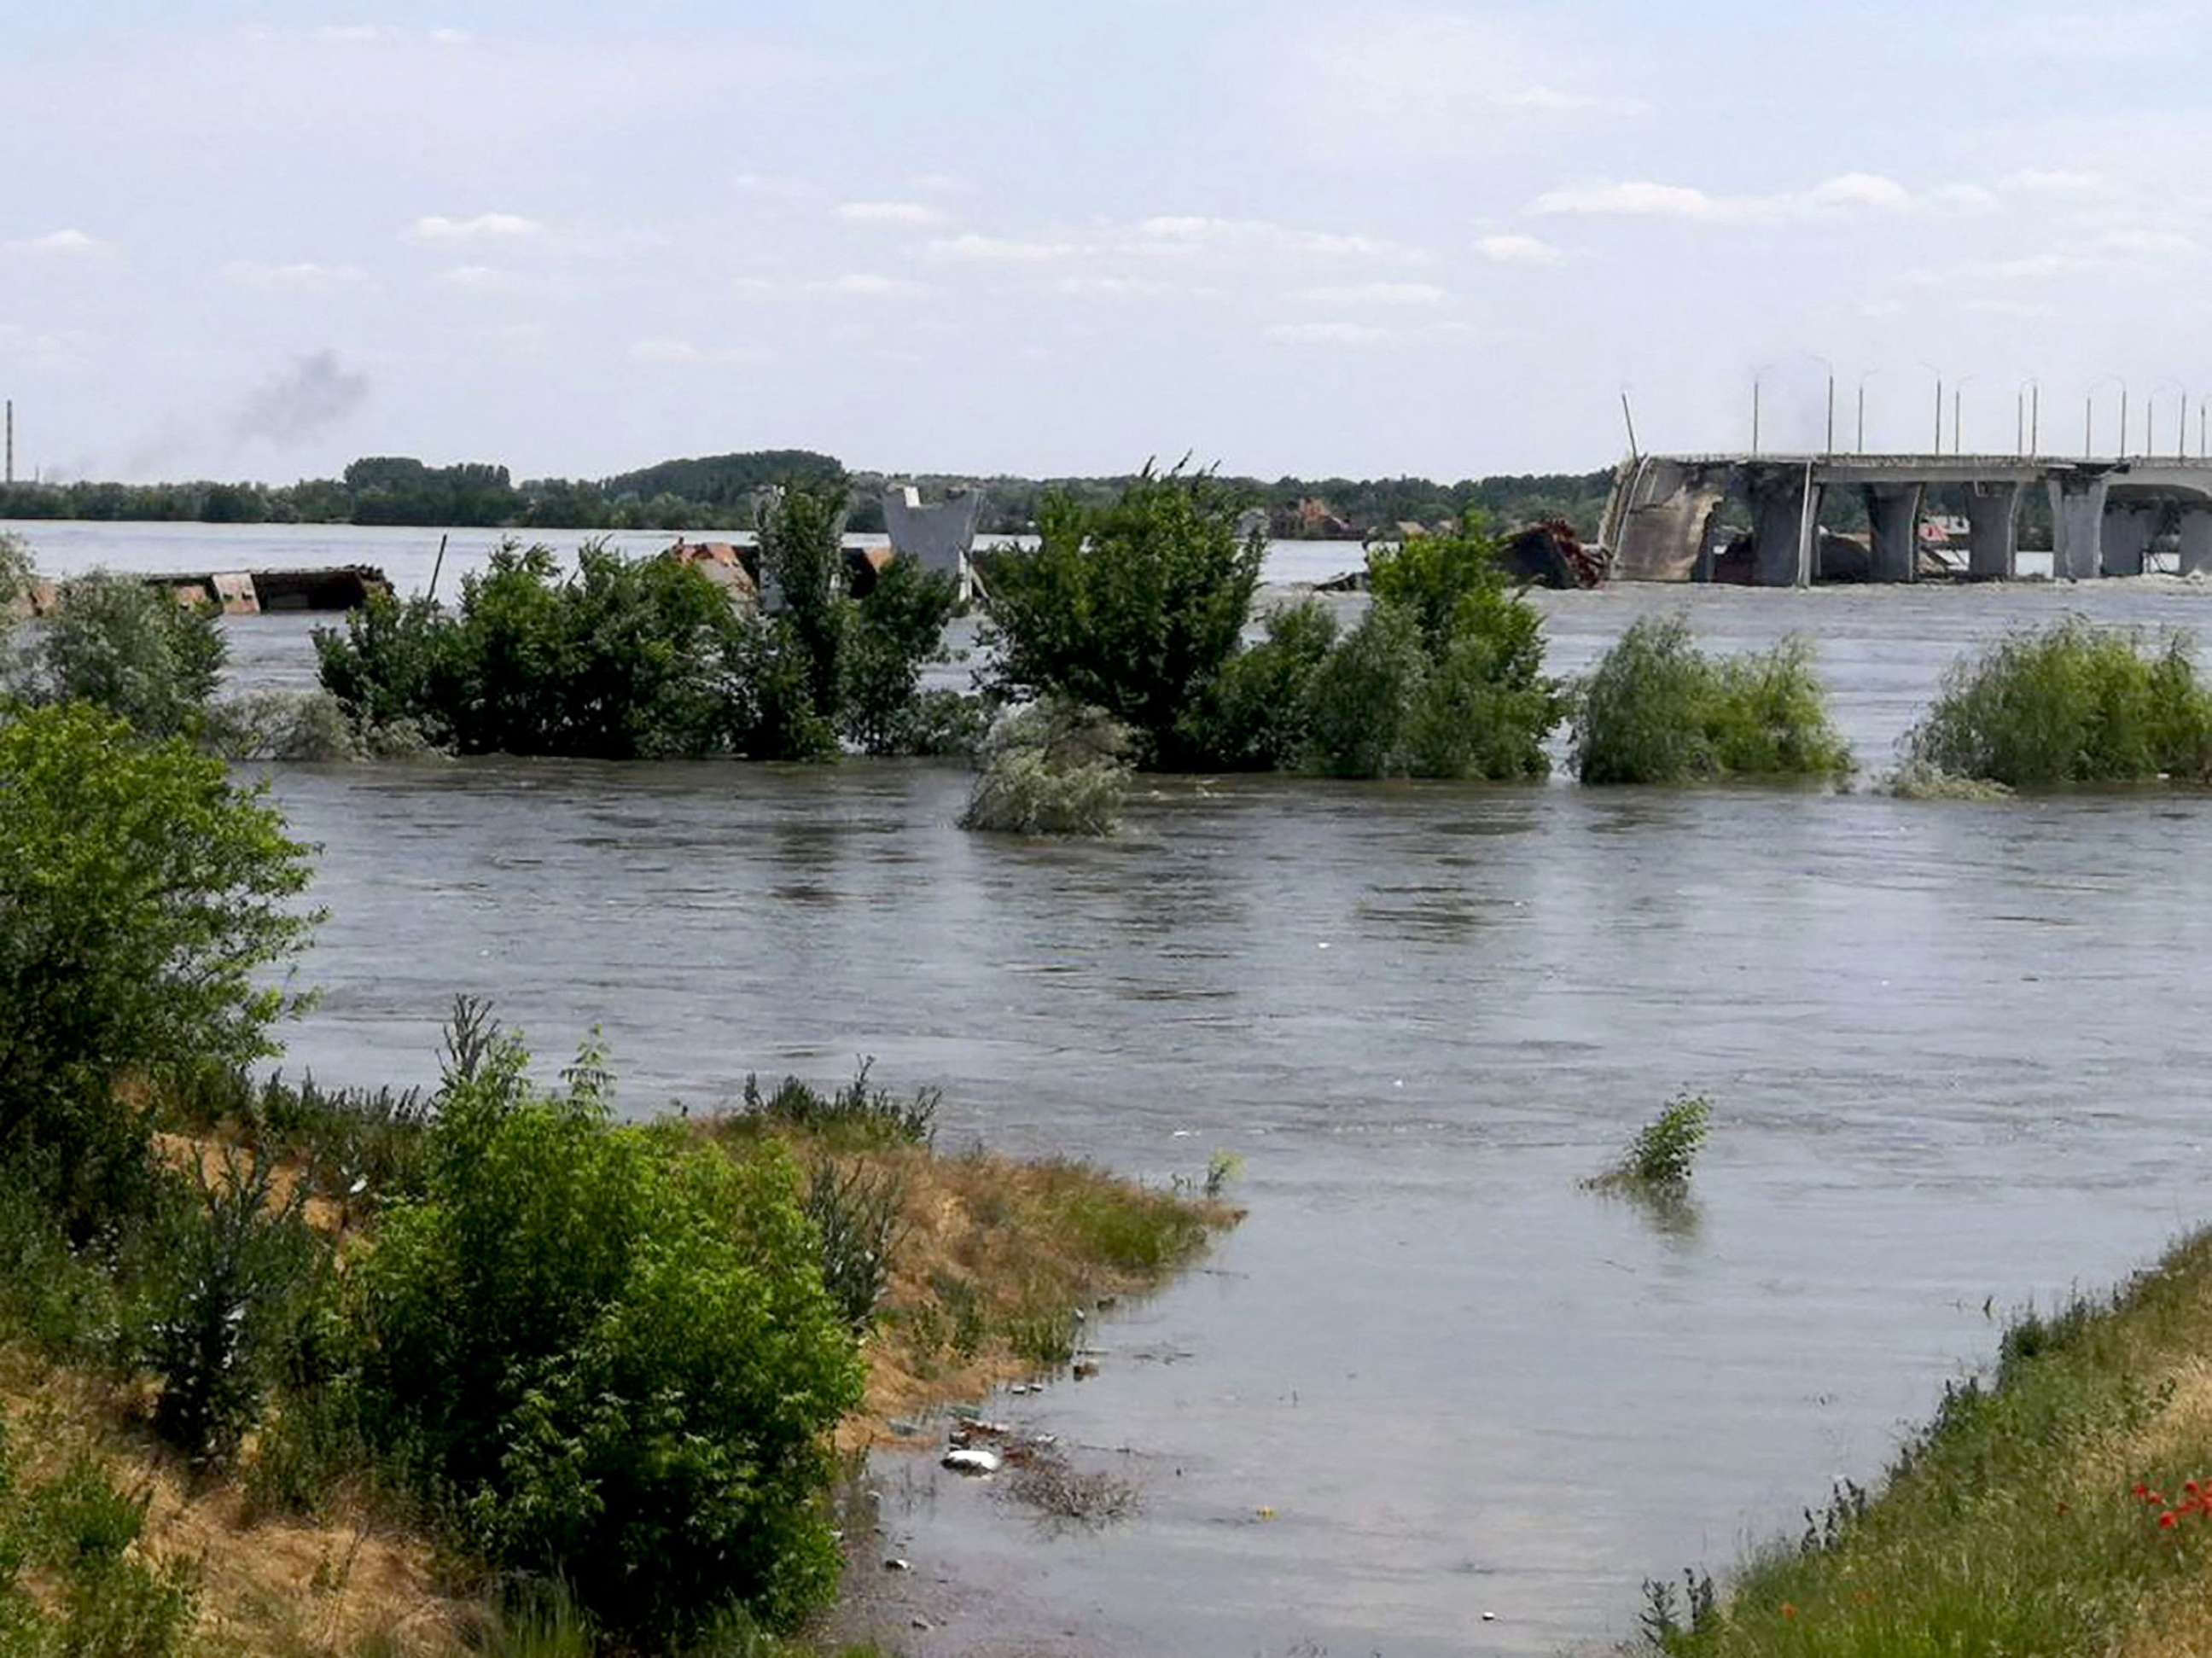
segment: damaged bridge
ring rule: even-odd
[[[1821,509],[1831,491],[1857,490],[1869,519],[1867,576],[1878,583],[1917,580],[1920,513],[1929,489],[1947,485],[1965,501],[1968,577],[2001,580],[2015,576],[2022,503],[2032,489],[2045,492],[2051,510],[2053,577],[2073,580],[2142,574],[2154,541],[2168,525],[2175,531],[2181,573],[2212,572],[2212,461],[2142,457],[2102,459],[1947,454],[1771,456],[1711,454],[1635,457],[1618,470],[1601,534],[1615,580],[1692,581],[1715,580],[1723,507],[1733,500],[1747,507],[1751,523],[1749,578],[1754,586],[1802,586],[1821,578]]]

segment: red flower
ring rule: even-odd
[[[2176,1515],[2172,1510],[2161,1515],[2159,1523],[2162,1528],[2170,1529],[2173,1528],[2177,1523]]]

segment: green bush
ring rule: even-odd
[[[2212,779],[2212,689],[2204,685],[2193,660],[2194,640],[2179,632],[2152,642],[2128,630],[2100,628],[2071,616],[2038,631],[2012,634],[1950,668],[1937,701],[1903,742],[1909,760],[1944,775],[2017,787],[2172,779],[2197,782]]]
[[[1140,763],[1167,769],[1206,762],[1189,747],[1184,723],[1206,701],[1238,647],[1259,578],[1265,538],[1237,531],[1241,500],[1206,473],[1155,472],[1149,465],[1109,504],[1088,507],[1065,495],[1048,495],[1039,510],[1039,546],[995,551],[981,559],[986,592],[984,642],[996,648],[993,687],[1007,700],[1052,697],[1097,708],[1133,731]]]
[[[180,740],[149,745],[116,717],[80,704],[34,710],[0,726],[0,1157],[29,1170],[78,1231],[89,1231],[119,1205],[142,1206],[151,1187],[147,1111],[131,1090],[270,1054],[269,1027],[302,1001],[268,981],[270,972],[302,946],[315,919],[298,905],[309,878],[307,849],[286,838],[282,820],[258,792],[233,787],[220,762],[195,754]]]
[[[727,1602],[785,1625],[827,1599],[839,1559],[820,1500],[831,1475],[829,1430],[859,1399],[862,1370],[850,1331],[821,1284],[817,1237],[802,1213],[797,1171],[772,1144],[740,1160],[702,1144],[675,1124],[645,1129],[613,1125],[596,1062],[579,1066],[566,1092],[545,1096],[525,1082],[526,1053],[510,1038],[457,1040],[431,1138],[428,1194],[387,1213],[375,1247],[349,1275],[362,1355],[359,1382],[363,1430],[386,1456],[411,1468],[425,1493],[445,1492],[478,1546],[500,1565],[567,1581],[593,1615],[616,1631],[658,1637],[694,1628]]]
[[[165,738],[195,731],[220,677],[227,648],[212,606],[185,605],[137,577],[96,572],[64,583],[55,612],[39,631],[24,668],[27,700],[43,704],[84,701],[108,709],[147,737]]]
[[[1559,718],[1562,705],[1556,683],[1544,675],[1541,617],[1499,570],[1492,539],[1471,522],[1452,535],[1416,537],[1370,551],[1372,602],[1369,613],[1310,680],[1308,763],[1334,776],[1508,780],[1545,776],[1550,768],[1544,741]]]
[[[1306,720],[1310,738],[1307,763],[1326,774],[1358,779],[1401,775],[1410,769],[1403,738],[1424,694],[1429,666],[1419,621],[1403,608],[1376,604],[1317,668],[1310,683],[1310,708]]]
[[[1312,682],[1336,644],[1339,629],[1334,615],[1319,601],[1310,598],[1270,610],[1264,621],[1265,639],[1230,658],[1198,708],[1188,717],[1182,736],[1183,745],[1213,768],[1237,772],[1292,769],[1304,761],[1313,738]]]
[[[206,706],[198,736],[205,750],[232,762],[323,762],[361,757],[368,747],[337,699],[326,691],[299,692],[269,689],[232,696]]]
[[[947,709],[940,699],[924,704],[919,689],[922,668],[941,653],[944,631],[957,604],[957,586],[949,574],[927,571],[917,561],[895,559],[881,572],[866,598],[855,603],[845,647],[839,706],[842,736],[866,754],[884,755],[944,751],[947,742],[929,723],[942,720]]]
[[[279,1198],[272,1164],[256,1154],[225,1150],[219,1178],[196,1169],[195,1193],[175,1207],[164,1227],[146,1344],[146,1361],[162,1385],[154,1417],[156,1430],[197,1462],[226,1458],[256,1421],[302,1297],[320,1265],[321,1247],[304,1223],[305,1187]]]
[[[1573,756],[1577,778],[1586,784],[1679,784],[1735,777],[1847,775],[1852,763],[1849,748],[1832,725],[1808,642],[1794,635],[1766,652],[1734,658],[1711,659],[1695,647],[1686,618],[1678,614],[1642,617],[1631,625],[1581,686],[1574,715]]]
[[[1008,714],[994,729],[978,756],[982,764],[959,823],[966,829],[1034,835],[1109,835],[1115,829],[1127,791],[1128,735],[1123,726],[1095,709],[1076,708],[1052,699]]]
[[[757,1076],[748,1075],[742,1096],[741,1118],[755,1123],[784,1126],[821,1136],[842,1148],[853,1149],[900,1144],[927,1145],[934,1142],[936,1114],[941,1101],[941,1090],[925,1087],[909,1099],[870,1085],[872,1060],[863,1060],[851,1081],[827,1095],[793,1076],[786,1076],[772,1091],[763,1091]]]

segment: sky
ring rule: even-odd
[[[1238,474],[1463,477],[1606,466],[1624,452],[1623,392],[1646,451],[1742,447],[1758,381],[1764,447],[1821,447],[1833,374],[1838,446],[1853,443],[1863,391],[1869,448],[1925,448],[1941,379],[1969,449],[2011,451],[2025,382],[2039,384],[2045,449],[2112,446],[2124,385],[2134,442],[2148,410],[2160,447],[2212,383],[2212,4],[2049,9],[2030,3],[1342,5],[1212,0],[969,3],[228,3],[227,0],[0,0],[9,85],[0,165],[0,392],[15,400],[18,476],[294,479],[371,452],[506,463],[517,477],[600,476],[674,455],[801,446],[884,471],[1103,473],[1188,454]]]

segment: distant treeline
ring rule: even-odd
[[[957,489],[981,491],[985,504],[978,525],[985,533],[1021,533],[1035,528],[1046,495],[1057,493],[1091,507],[1116,500],[1133,476],[1048,478],[848,471],[836,458],[805,450],[764,450],[673,460],[600,479],[544,478],[514,482],[505,466],[482,462],[434,466],[406,456],[365,458],[350,464],[340,478],[308,479],[287,486],[206,481],[146,484],[88,482],[0,485],[0,519],[300,523],[678,531],[749,527],[759,492],[781,483],[847,483],[853,493],[848,529],[865,533],[884,528],[878,493],[891,480],[916,483],[931,500]],[[1271,535],[1285,538],[1360,538],[1412,521],[1433,528],[1476,509],[1500,525],[1561,517],[1587,537],[1595,533],[1612,475],[1600,472],[1504,476],[1446,483],[1424,478],[1222,480],[1267,517]]]

